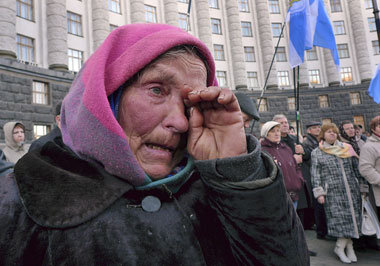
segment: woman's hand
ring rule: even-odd
[[[243,121],[242,116],[238,102],[232,91],[226,88],[212,87],[197,89],[185,88],[183,94],[189,115],[189,125],[187,149],[190,154],[197,160],[204,160],[236,156],[247,153],[247,147]]]
[[[323,204],[325,203],[325,199],[324,196],[319,196],[317,199],[318,203]]]

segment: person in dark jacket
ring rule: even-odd
[[[13,170],[14,164],[5,160],[5,156],[1,149],[0,152],[0,176],[6,175],[12,172]]]
[[[311,177],[310,168],[311,170],[311,157],[310,155],[308,160],[304,160],[303,167],[303,176],[308,186],[308,190],[311,194],[311,201],[313,205],[316,229],[317,239],[332,239],[327,234],[327,230],[326,217],[324,209],[324,206],[317,201],[312,194]],[[318,137],[321,131],[321,122],[317,121],[312,121],[306,124],[306,129],[307,131],[306,138],[303,143],[305,153],[311,155],[310,153],[319,146]]]
[[[250,97],[246,94],[242,92],[235,92],[235,95],[238,101],[242,113],[244,124],[245,129],[249,129],[251,121],[254,120],[259,121],[260,117],[255,104]]]
[[[51,141],[58,137],[61,137],[60,122],[60,114],[62,103],[63,102],[59,102],[56,106],[55,111],[55,117],[56,127],[50,132],[47,135],[43,136],[42,136],[38,139],[32,142],[32,143],[29,149],[29,152],[37,149],[42,147],[46,142]]]
[[[61,112],[61,126],[62,138],[47,143],[41,148],[26,154],[15,167],[14,174],[1,179],[0,187],[0,234],[0,265],[309,265],[306,243],[302,227],[286,194],[281,173],[270,156],[262,152],[256,137],[245,134],[241,112],[235,96],[229,89],[218,87],[212,55],[204,43],[179,28],[163,24],[130,24],[115,29],[83,66],[63,102]]]
[[[299,193],[303,185],[304,180],[303,179],[300,168],[296,162],[292,152],[290,148],[285,144],[281,140],[280,123],[273,121],[269,121],[264,124],[261,129],[261,137],[265,139],[261,142],[263,151],[268,152],[271,156],[279,166],[282,171],[284,178],[285,186],[288,193],[293,202],[295,210],[297,209],[297,205],[299,197]]]

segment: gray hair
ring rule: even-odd
[[[287,117],[283,114],[276,114],[273,118],[272,120],[274,121],[278,121],[278,120],[283,118],[287,119]]]

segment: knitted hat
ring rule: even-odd
[[[240,106],[241,111],[245,113],[253,119],[254,119],[257,121],[261,120],[258,112],[256,108],[256,105],[249,96],[242,92],[236,92],[235,95],[237,98],[238,102]]]
[[[280,123],[273,121],[269,121],[267,122],[262,126],[261,131],[261,137],[267,137],[269,131],[274,127],[278,125],[280,125]]]

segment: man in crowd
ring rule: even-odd
[[[310,173],[311,163],[311,156],[309,159],[304,161],[302,169],[303,169],[303,176],[307,183],[307,186],[310,190],[310,200],[312,204],[314,211],[314,215],[316,227],[317,239],[324,239],[328,238],[327,231],[326,217],[323,205],[319,204],[312,194],[311,177]],[[307,132],[305,141],[303,142],[303,146],[306,154],[310,154],[314,149],[318,147],[319,143],[317,139],[320,133],[321,129],[321,123],[318,121],[312,121],[306,124],[306,128]]]
[[[242,92],[236,92],[235,95],[238,101],[243,116],[244,126],[246,130],[249,129],[251,121],[254,120],[259,121],[260,117],[255,104],[249,96]]]
[[[341,123],[339,127],[339,128],[342,141],[350,144],[358,155],[360,155],[360,148],[366,143],[360,138],[356,139],[356,135],[354,125],[351,121],[347,120],[346,120],[342,122]]]

